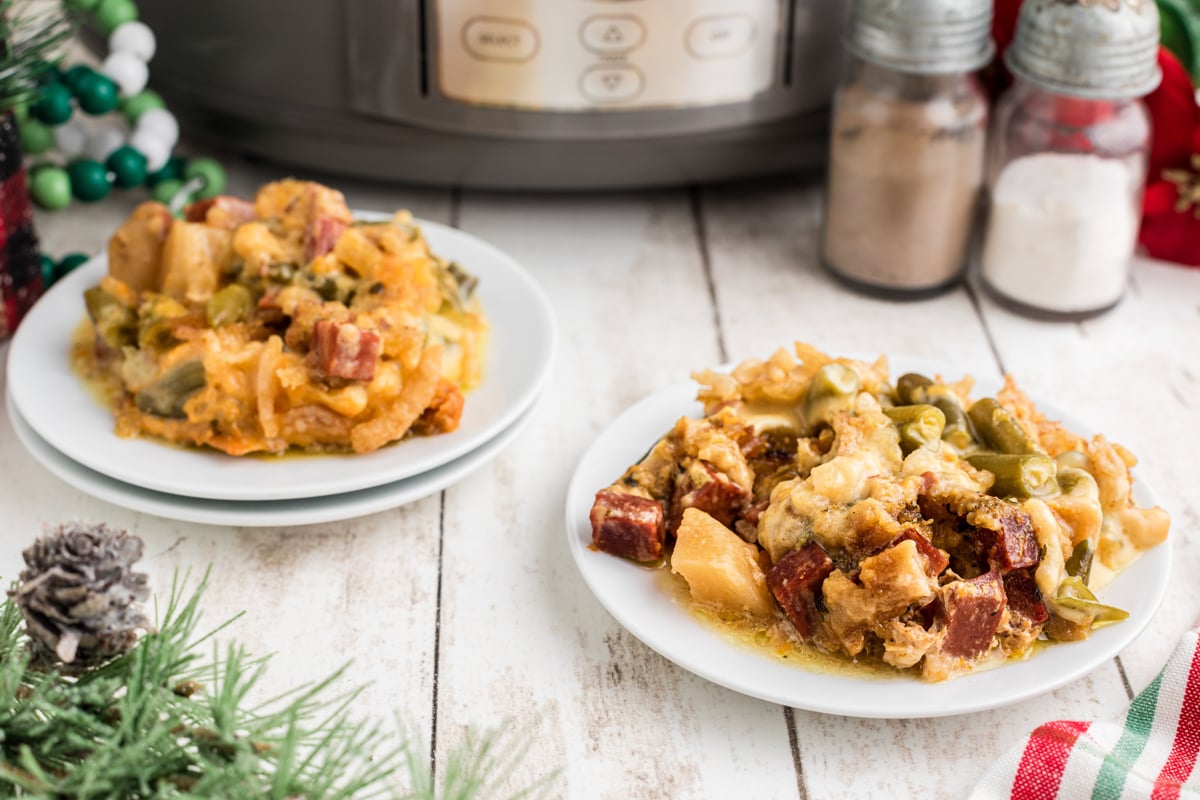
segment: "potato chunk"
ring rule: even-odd
[[[763,570],[758,561],[756,548],[706,513],[694,508],[684,509],[671,562],[672,571],[685,577],[695,601],[714,605],[722,611],[769,618],[775,611]]]
[[[163,293],[195,302],[204,302],[219,288],[220,277],[232,254],[233,233],[228,230],[210,227],[202,223],[191,223],[176,220],[172,225],[162,250],[161,281]]]

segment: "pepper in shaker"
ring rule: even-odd
[[[829,170],[820,259],[835,275],[856,288],[898,297],[924,297],[949,288],[963,275],[984,176],[988,100],[973,73],[991,60],[995,48],[990,37],[992,0],[854,0],[845,45],[853,58],[848,75],[834,97]]]
[[[1026,315],[1054,319],[1082,319],[1113,308],[1123,294],[1136,244],[1150,138],[1150,120],[1139,98],[1154,90],[1161,78],[1158,65],[1159,15],[1153,0],[1026,0],[1020,11],[1015,37],[1004,58],[1016,81],[997,105],[989,165],[990,205],[979,270],[986,290],[1001,303]]]

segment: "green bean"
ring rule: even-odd
[[[929,402],[943,412],[946,422],[942,437],[947,442],[960,450],[964,450],[973,444],[978,438],[972,425],[957,396],[945,386],[935,385],[928,389]]]
[[[927,377],[914,373],[909,373],[900,377],[897,382],[897,393],[902,402],[907,405],[927,404],[932,405],[941,411],[945,419],[942,435],[942,439],[959,450],[966,450],[977,438],[969,420],[957,396],[946,386],[934,383]]]
[[[211,296],[206,305],[206,315],[209,325],[215,328],[242,322],[249,318],[253,308],[253,299],[249,289],[239,284],[229,284]]]
[[[1037,454],[1041,452],[1017,421],[993,398],[984,398],[973,404],[968,412],[968,416],[985,443],[990,447],[1000,453],[1011,454]]]
[[[137,338],[137,318],[134,310],[124,305],[112,294],[97,286],[84,291],[85,305],[98,335],[105,344],[114,349],[134,344]]]
[[[173,318],[151,317],[140,321],[137,339],[139,349],[149,349],[164,350],[178,341],[174,334],[175,326]]]
[[[189,397],[205,385],[205,373],[202,360],[197,359],[183,362],[170,369],[156,382],[136,393],[135,402],[137,408],[145,413],[167,418],[185,418],[186,414],[183,407]]]
[[[269,282],[280,284],[290,284],[293,280],[296,274],[296,268],[293,264],[282,262],[269,264],[265,277]]]
[[[155,295],[143,302],[138,311],[138,348],[157,349],[165,349],[178,341],[175,335],[177,320],[188,313],[186,307],[173,298],[163,295]]]
[[[1089,580],[1095,550],[1088,539],[1084,539],[1075,546],[1070,557],[1065,564],[1068,575],[1080,578],[1086,584]]]
[[[911,405],[929,402],[924,393],[933,383],[929,378],[917,373],[907,373],[899,377],[896,384],[896,392],[902,404]]]
[[[334,273],[323,277],[316,282],[313,287],[323,300],[341,302],[345,304],[349,304],[358,287],[358,281],[350,276],[339,273]]]
[[[974,468],[990,471],[996,477],[989,493],[997,497],[1009,497],[1024,498],[1045,496],[1057,490],[1055,462],[1044,454],[993,454],[981,453],[966,457]]]
[[[932,405],[922,404],[920,405],[908,405],[895,408],[884,409],[884,413],[897,425],[902,452],[906,455],[921,447],[933,448],[936,444],[940,443],[946,420],[942,411]]]
[[[837,363],[830,363],[821,367],[813,378],[803,402],[803,415],[806,423],[810,429],[814,430],[823,424],[829,424],[836,412],[850,409],[861,385],[860,377],[851,367]]]
[[[1066,608],[1086,613],[1092,616],[1094,623],[1107,623],[1120,621],[1128,618],[1129,612],[1115,607],[1100,603],[1081,578],[1073,576],[1064,579],[1057,590],[1055,601]]]
[[[1098,496],[1098,490],[1095,480],[1091,474],[1085,470],[1063,466],[1061,461],[1056,459],[1058,484],[1063,495],[1092,496]]]

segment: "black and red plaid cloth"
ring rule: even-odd
[[[39,245],[35,231],[25,171],[23,167],[17,127],[11,115],[0,115],[0,340],[8,337],[45,289],[39,263]]]

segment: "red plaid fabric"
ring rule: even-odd
[[[20,321],[44,290],[39,261],[39,245],[35,231],[25,171],[23,167],[18,132],[11,115],[0,116],[0,340],[10,336]]]

